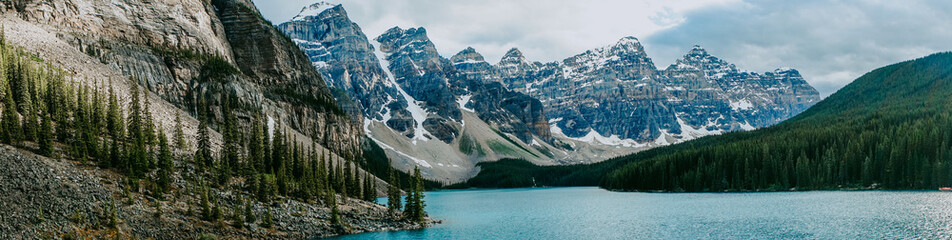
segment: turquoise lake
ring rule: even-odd
[[[592,187],[550,188],[446,191],[426,192],[427,211],[433,218],[442,219],[443,223],[421,230],[365,233],[340,237],[333,239],[785,239],[798,238],[821,239],[896,239],[905,238],[952,239],[952,193],[933,191],[825,191],[757,193],[640,193],[612,192]]]

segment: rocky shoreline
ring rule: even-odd
[[[295,239],[318,238],[375,231],[391,231],[424,228],[419,224],[403,220],[396,214],[389,213],[385,206],[361,200],[337,197],[343,225],[330,224],[330,209],[320,203],[307,203],[280,197],[269,204],[253,201],[252,210],[257,221],[243,224],[230,220],[240,207],[243,200],[249,198],[245,193],[232,190],[211,189],[225,216],[220,220],[211,222],[200,219],[200,200],[182,177],[177,175],[175,189],[161,200],[150,197],[145,190],[124,191],[120,174],[91,165],[69,160],[48,158],[6,145],[0,145],[0,181],[0,210],[6,214],[0,214],[0,239],[58,238],[89,239],[110,238],[195,239],[205,236],[224,239]],[[260,225],[269,210],[274,223],[271,228],[265,228]],[[110,206],[115,206],[116,227],[109,227]],[[155,201],[160,202],[158,216]],[[440,222],[430,220],[431,225]]]

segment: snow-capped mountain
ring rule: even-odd
[[[658,71],[638,40],[633,37],[625,37],[612,45],[587,51],[559,62],[540,64],[514,64],[510,62],[525,62],[516,57],[504,57],[500,64],[511,72],[524,72],[505,76],[501,79],[510,88],[527,93],[543,102],[555,134],[577,139],[616,138],[631,146],[662,145],[685,141],[703,136],[731,131],[748,130],[771,125],[797,114],[819,101],[818,92],[806,83],[795,69],[782,69],[762,74],[739,70],[736,66],[709,54],[697,45],[686,55],[664,70]]]
[[[804,81],[795,69],[781,69],[763,74],[744,71],[696,46],[686,55],[664,70],[656,67],[636,37],[625,37],[611,45],[586,51],[558,62],[543,63],[530,61],[516,48],[511,49],[495,65],[489,62],[475,49],[469,46],[447,59],[440,54],[424,28],[392,28],[370,41],[349,17],[341,5],[319,3],[303,8],[301,13],[278,27],[305,51],[317,69],[328,78],[329,84],[345,94],[336,95],[341,103],[354,102],[358,109],[351,111],[355,119],[363,119],[364,132],[385,149],[398,168],[408,169],[418,165],[430,178],[456,181],[472,175],[477,162],[508,157],[524,158],[539,164],[560,164],[596,161],[649,148],[730,131],[749,130],[774,124],[801,112],[819,100],[819,94]]]

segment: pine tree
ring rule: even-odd
[[[47,115],[52,116],[56,116],[57,112],[60,108],[58,107],[59,103],[58,97],[60,97],[59,92],[62,87],[62,79],[58,76],[56,76],[49,82],[47,84],[45,96],[44,101],[45,110]]]
[[[210,167],[212,166],[212,154],[211,145],[208,126],[207,123],[208,119],[207,114],[207,110],[205,107],[204,100],[199,100],[199,109],[198,107],[199,115],[198,140],[198,148],[195,154],[195,158],[196,162],[199,166]]]
[[[155,210],[154,213],[154,217],[159,218],[161,218],[162,213],[161,206],[161,202],[157,200],[155,200],[153,205]]]
[[[8,85],[6,91],[4,98],[4,103],[2,117],[1,122],[2,120],[2,134],[3,142],[7,144],[17,144],[19,141],[22,134],[16,103],[14,101],[12,92]]]
[[[221,132],[223,136],[223,148],[221,149],[222,161],[220,162],[221,168],[221,172],[225,181],[226,183],[232,174],[232,172],[238,170],[239,147],[240,149],[239,138],[237,128],[237,120],[232,111],[230,97],[226,94],[221,97],[223,122]]]
[[[166,136],[163,130],[160,129],[158,136],[159,142],[159,161],[158,165],[159,169],[158,174],[158,178],[156,181],[159,187],[160,193],[166,193],[170,190],[171,184],[171,179],[174,166],[173,167],[172,155],[170,147]]]
[[[248,145],[248,157],[250,161],[250,174],[255,174],[264,169],[264,139],[260,115],[256,115],[255,119],[252,122],[252,127]]]
[[[256,195],[259,201],[266,203],[270,202],[271,196],[273,192],[272,184],[262,175],[257,176],[258,182],[258,191]]]
[[[273,223],[272,216],[270,208],[267,208],[266,213],[262,221],[262,223],[261,227],[268,229],[270,229],[273,225]]]
[[[19,104],[20,112],[23,117],[22,130],[23,135],[21,140],[32,141],[36,140],[37,130],[38,127],[37,120],[30,91],[30,87],[32,86],[32,77],[29,77],[27,73],[24,73],[20,83],[20,98],[17,103]],[[29,64],[26,68],[32,68]]]
[[[404,211],[404,217],[408,219],[413,219],[416,214],[415,212],[417,209],[415,205],[416,204],[415,195],[415,182],[412,178],[409,182],[409,186],[408,191],[406,191],[407,195],[405,196]]]
[[[100,161],[100,166],[104,168],[114,167],[118,167],[122,166],[122,162],[124,158],[121,157],[120,152],[120,142],[114,139],[111,142],[109,149],[108,157],[108,161]]]
[[[270,168],[272,173],[277,174],[280,170],[284,168],[284,155],[286,154],[286,150],[284,142],[284,137],[279,127],[275,127],[274,133],[272,139],[272,152],[271,164]]]
[[[128,117],[128,128],[130,144],[127,156],[130,167],[129,172],[131,177],[138,178],[142,176],[147,170],[149,166],[147,147],[147,140],[144,129],[143,110],[140,101],[138,86],[137,85],[132,87],[132,99],[129,107],[130,109],[130,113]]]
[[[338,181],[336,184],[338,185],[340,190],[339,191],[342,197],[342,199],[346,200],[349,197],[348,192],[349,194],[346,178],[349,174],[345,174],[344,168],[346,168],[343,166],[348,164],[343,159],[339,159],[341,160],[337,165],[337,173],[336,173]]]
[[[330,218],[331,224],[337,225],[341,224],[341,219],[339,209],[337,205],[336,193],[331,189],[325,197],[325,201],[327,205],[331,208],[331,220]]]
[[[202,218],[207,221],[211,221],[213,217],[213,213],[211,207],[210,207],[208,190],[206,188],[202,193],[201,212]]]
[[[59,96],[55,98],[58,101],[54,104],[59,106],[53,115],[55,124],[55,131],[58,141],[64,143],[71,143],[73,124],[70,118],[71,114],[71,101],[66,86],[61,86],[64,88],[58,90],[55,94]]]
[[[415,167],[413,176],[410,181],[410,186],[406,200],[404,215],[407,219],[421,224],[425,224],[426,213],[424,212],[425,204],[423,200],[424,196],[423,189],[424,191],[423,181],[418,167]]]
[[[105,147],[105,143],[100,141],[100,137],[102,136],[104,125],[105,111],[103,107],[103,100],[101,92],[98,87],[93,91],[94,94],[90,109],[90,117],[88,133],[92,138],[91,143],[88,147],[92,149],[94,155],[98,161],[103,161],[107,153]]]
[[[41,128],[39,134],[39,140],[40,154],[49,157],[53,157],[54,153],[53,144],[53,137],[51,120],[51,116],[48,114],[43,117]]]
[[[425,224],[425,219],[427,215],[425,211],[425,207],[426,205],[423,199],[425,196],[423,192],[424,190],[424,185],[422,176],[418,167],[415,167],[414,172],[415,185],[414,194],[414,198],[416,202],[413,206],[417,209],[414,211],[415,215],[413,220],[421,224]]]
[[[391,212],[395,212],[400,211],[401,206],[400,205],[400,180],[395,175],[393,167],[390,167],[388,183],[389,181],[391,185],[387,187],[387,207]]]
[[[292,167],[292,172],[293,176],[296,181],[300,181],[302,178],[304,174],[304,169],[302,161],[299,152],[299,144],[295,141],[293,141],[293,149],[292,151],[293,155],[291,163]]]
[[[151,106],[150,102],[149,91],[146,87],[142,89],[143,97],[142,95],[143,103],[141,112],[142,126],[142,135],[143,139],[147,146],[150,146],[156,143],[156,132],[151,110]]]
[[[354,183],[357,182],[353,173],[352,164],[346,161],[342,164],[344,164],[344,183],[346,186],[347,191],[346,196],[357,198],[360,199],[359,192],[359,187]]]
[[[223,218],[223,213],[220,204],[217,200],[217,197],[212,208],[212,220],[217,221],[222,220]]]
[[[249,223],[253,223],[257,220],[253,212],[251,201],[247,199],[245,199],[244,210],[245,217],[244,218],[245,222],[251,224]]]
[[[87,122],[85,94],[85,87],[81,87],[76,94],[76,106],[72,116],[73,125],[72,123],[73,129],[72,139],[69,141],[72,145],[72,149],[73,157],[81,160],[81,162],[85,163],[89,152],[87,151],[88,141],[90,141],[91,137],[86,135],[87,133]]]
[[[283,196],[287,196],[289,191],[288,186],[288,177],[284,170],[279,170],[277,174],[276,175],[275,174],[277,183],[278,193]]]
[[[363,178],[363,182],[362,187],[363,191],[362,195],[364,200],[373,202],[376,197],[375,190],[372,185],[373,181],[373,177],[368,173],[365,173]]]
[[[174,144],[178,149],[183,150],[186,148],[187,144],[185,137],[183,122],[182,121],[180,111],[175,111],[175,125],[174,140]]]
[[[109,95],[107,115],[106,121],[107,121],[106,127],[107,127],[109,134],[114,140],[122,139],[125,131],[125,128],[122,114],[121,109],[118,102],[119,101],[118,97],[115,92],[111,84],[109,90]]]

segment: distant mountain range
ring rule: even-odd
[[[656,148],[594,164],[562,166],[539,166],[520,160],[511,159],[481,163],[479,174],[457,187],[599,186],[611,190],[634,191],[758,191],[872,189],[933,189],[952,185],[952,161],[950,157],[952,129],[946,127],[952,124],[952,53],[944,52],[879,68],[862,76],[801,114],[776,125],[752,131],[730,133],[702,138],[675,145]]]
[[[819,94],[794,69],[784,68],[765,73],[744,71],[696,46],[686,56],[660,71],[645,52],[641,43],[635,37],[625,37],[612,45],[587,51],[558,62],[543,63],[530,61],[517,49],[512,49],[497,63],[491,64],[473,48],[467,48],[447,59],[440,54],[422,27],[405,29],[394,27],[371,41],[348,16],[342,5],[318,3],[304,8],[299,15],[277,26],[305,51],[313,64],[328,80],[342,109],[363,126],[366,133],[386,150],[398,168],[405,169],[422,166],[425,175],[434,179],[453,182],[473,176],[476,162],[512,157],[526,159],[536,164],[546,165],[593,162],[642,150],[726,132],[750,130],[778,123],[808,108],[820,100]]]

